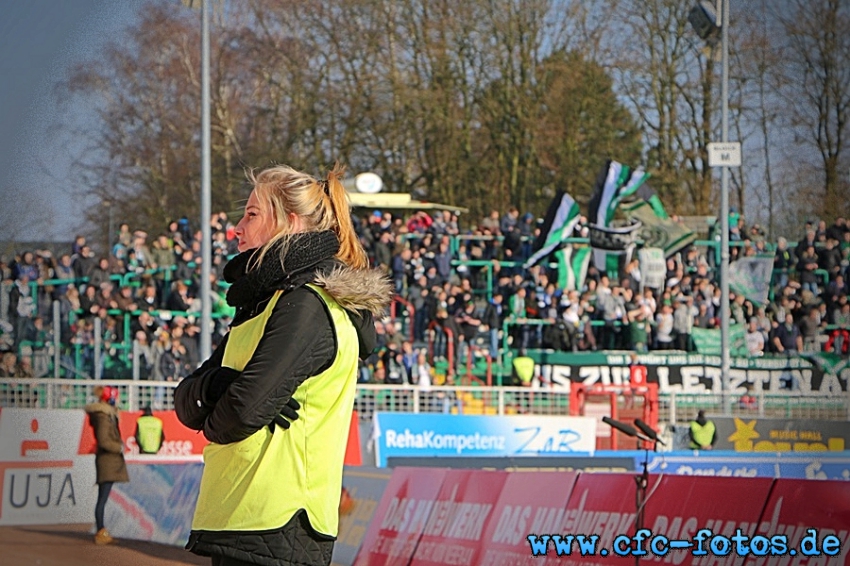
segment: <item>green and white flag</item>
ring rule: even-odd
[[[630,219],[642,222],[639,237],[647,247],[663,248],[665,257],[670,257],[696,240],[697,235],[689,229],[685,225],[670,218],[656,193],[648,184],[643,183],[633,197],[621,204],[620,209]]]
[[[570,237],[580,217],[579,206],[571,196],[559,190],[549,207],[540,234],[534,245],[533,252],[524,265],[525,268],[531,267],[549,254],[562,244],[565,239]]]
[[[580,290],[583,286],[592,254],[592,248],[585,246],[580,247],[573,245],[569,245],[557,251],[559,287],[563,290]]]
[[[590,223],[590,235],[591,245],[594,249],[594,263],[596,268],[611,275],[616,272],[620,257],[624,255],[629,258],[634,248],[634,241],[640,226],[637,221],[624,226],[614,226],[614,217],[620,202],[633,195],[650,176],[640,168],[632,169],[613,160],[608,160],[598,176],[589,204],[588,218]]]
[[[694,327],[691,331],[691,337],[696,347],[698,353],[708,355],[721,355],[721,330],[717,328],[706,329]],[[730,354],[737,357],[744,357],[748,356],[748,352],[745,339],[746,329],[744,325],[740,324],[732,324],[729,326]]]
[[[748,300],[759,305],[764,305],[768,302],[774,259],[773,254],[759,254],[761,255],[743,257],[729,264],[729,287],[734,293],[742,295]]]

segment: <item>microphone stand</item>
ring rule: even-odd
[[[646,500],[646,491],[648,484],[648,454],[649,450],[648,445],[644,444],[645,456],[642,466],[642,472],[635,477],[636,484],[636,501],[635,534],[644,527],[644,504]],[[608,417],[603,417],[602,421],[613,428],[622,432],[628,436],[634,437],[647,443],[652,442],[654,451],[657,447],[658,437],[652,430],[644,430],[645,423],[637,424],[641,431],[639,431],[630,425],[615,420]],[[640,561],[640,555],[635,554],[635,563],[639,565]]]
[[[642,466],[642,473],[635,475],[636,487],[636,506],[635,529],[635,536],[644,526],[644,519],[645,511],[644,504],[646,500],[646,492],[648,485],[648,455],[649,451],[648,442],[653,442],[653,451],[657,450],[657,441],[644,437],[644,445],[645,457]],[[635,564],[639,566],[640,560],[640,555],[635,554]]]

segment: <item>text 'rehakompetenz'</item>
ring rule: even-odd
[[[670,551],[683,550],[694,556],[723,556],[736,555],[740,557],[787,556],[837,556],[841,551],[841,541],[837,536],[829,534],[820,539],[817,529],[808,528],[796,547],[789,545],[787,536],[780,534],[771,536],[759,535],[748,536],[738,529],[731,536],[715,535],[712,530],[704,528],[697,531],[690,539],[671,539],[661,534],[654,534],[648,529],[640,529],[633,535],[620,535],[614,538],[611,548],[599,548],[599,535],[568,534],[562,535],[527,535],[533,557],[547,555],[551,548],[558,556],[568,556],[578,554],[582,556],[666,556]]]

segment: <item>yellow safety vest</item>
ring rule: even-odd
[[[535,363],[532,358],[525,356],[521,356],[514,358],[513,363],[517,375],[523,384],[528,385],[534,377],[534,367]]]
[[[691,449],[700,449],[706,445],[711,445],[712,440],[716,429],[715,424],[711,421],[707,421],[704,426],[695,421],[691,421],[690,426],[694,440],[690,444]]]
[[[299,417],[288,430],[276,426],[274,434],[265,426],[243,441],[223,445],[212,443],[204,448],[204,470],[192,526],[193,530],[218,531],[260,531],[278,528],[286,524],[299,509],[305,509],[312,527],[319,533],[334,537],[338,534],[338,508],[342,484],[343,465],[355,395],[359,348],[356,330],[345,310],[320,288],[309,285],[324,301],[330,312],[337,339],[336,357],[328,370],[305,380],[292,395],[300,404]],[[247,365],[262,337],[268,320],[282,292],[277,291],[261,314],[231,329],[221,365],[241,371]]]
[[[139,449],[142,453],[151,454],[156,454],[161,447],[163,424],[161,420],[154,416],[142,416],[137,420]]]

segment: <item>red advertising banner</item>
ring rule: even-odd
[[[579,541],[575,540],[569,545],[571,553],[558,556],[555,543],[550,540],[547,555],[547,562],[563,565],[627,564],[634,562],[634,557],[624,558],[610,555],[604,556],[602,549],[611,549],[615,538],[621,534],[633,533],[634,528],[636,483],[634,474],[604,473],[581,473],[573,489],[562,522],[553,529],[551,534],[563,537],[569,535],[591,537],[597,534],[596,554],[582,556]],[[651,477],[649,489],[651,489],[653,481]],[[541,532],[536,535],[550,534]]]
[[[434,506],[426,523],[410,566],[440,566],[444,565],[471,566],[483,563],[476,558],[481,550],[482,534],[491,518],[493,509],[498,499],[508,475],[505,471],[450,470],[444,479]]]
[[[769,478],[713,477],[693,477],[673,475],[665,475],[658,480],[657,491],[654,485],[647,490],[649,497],[645,506],[644,528],[650,529],[652,536],[661,535],[670,540],[693,542],[694,537],[700,529],[708,529],[714,534],[730,538],[738,529],[746,536],[753,536],[763,504],[767,499],[773,480]],[[694,565],[712,563],[720,557],[710,555],[709,541],[705,540],[701,547],[709,554],[693,556],[694,547],[686,549],[671,549],[666,557],[648,553],[641,561],[660,563],[671,561],[675,564]],[[746,557],[738,557],[734,551],[721,559],[723,564],[743,564]],[[626,535],[632,536],[635,532],[633,527]],[[649,540],[643,543],[644,548],[649,548]]]
[[[412,558],[414,551],[428,520],[444,479],[449,471],[442,468],[411,468],[399,467],[394,469],[393,474],[369,526],[360,549],[354,562],[354,566],[407,566]]]
[[[163,420],[163,430],[165,439],[156,457],[165,457],[195,459],[203,454],[204,447],[209,443],[202,432],[192,430],[182,425],[173,410],[153,411],[153,415]],[[139,451],[135,440],[136,422],[141,415],[142,411],[120,411],[119,416],[119,427],[125,446],[125,455],[138,455]],[[349,465],[362,465],[359,434],[358,416],[355,411],[352,415],[350,428],[348,432],[348,441],[344,464]],[[93,454],[95,450],[95,443],[93,431],[86,418],[79,444],[78,454]]]
[[[529,534],[544,534],[555,533],[562,523],[571,492],[578,476],[576,472],[529,472],[509,473],[482,537],[483,547],[478,563],[493,566],[541,566],[559,561],[556,556],[532,556],[528,539]]]
[[[165,437],[162,447],[157,455],[175,457],[200,456],[208,442],[202,433],[187,428],[180,423],[174,411],[153,411],[153,415],[163,420],[163,430]],[[138,448],[135,441],[136,421],[141,415],[142,411],[120,411],[119,416],[119,427],[125,446],[125,454],[138,454]],[[94,453],[95,443],[93,432],[86,418],[86,425],[83,429],[79,447],[79,454],[85,454]]]
[[[837,566],[850,564],[850,482],[829,480],[776,479],[758,525],[757,533],[769,538],[779,535],[787,537],[788,552],[793,556],[769,556],[761,557],[751,563],[761,566],[811,564]],[[841,550],[837,556],[819,555],[807,556],[801,551],[813,549],[823,551],[824,540],[829,536],[836,538]]]

